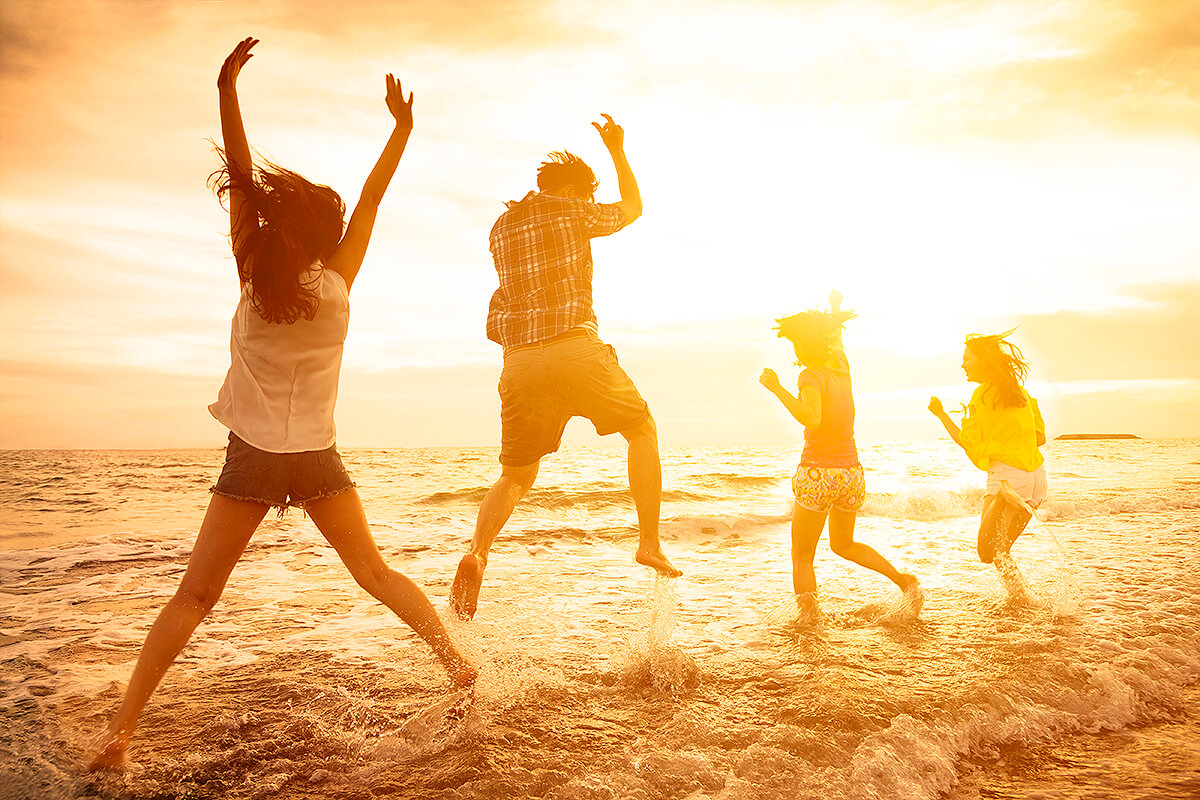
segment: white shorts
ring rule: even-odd
[[[1046,498],[1047,486],[1044,465],[1039,465],[1034,471],[1025,471],[1002,462],[993,462],[988,471],[985,495],[996,495],[999,491],[1000,481],[1007,481],[1021,498],[1036,509]]]

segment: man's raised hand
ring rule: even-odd
[[[622,127],[615,123],[611,116],[607,114],[601,114],[606,121],[603,127],[600,123],[592,122],[592,124],[599,133],[606,148],[611,152],[620,152],[623,148],[623,142],[624,132]]]

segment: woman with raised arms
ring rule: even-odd
[[[386,564],[371,534],[359,496],[336,450],[333,416],[349,313],[348,295],[364,258],[380,204],[413,128],[411,92],[406,102],[394,76],[386,76],[386,105],[396,124],[364,187],[343,236],[344,203],[336,192],[269,163],[254,168],[241,116],[235,83],[258,40],[247,38],[238,43],[221,68],[218,81],[224,167],[213,175],[218,196],[228,202],[232,246],[242,290],[232,323],[231,366],[211,413],[231,431],[224,464],[179,588],[151,626],[119,708],[91,769],[121,767],[141,712],[163,676],[217,600],[254,531],[271,508],[301,507],[337,552],[357,582],[399,616],[430,645],[457,687],[471,686],[478,674],[452,643],[442,622],[421,588]]]

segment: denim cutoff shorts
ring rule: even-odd
[[[354,486],[334,445],[322,450],[293,453],[272,453],[255,448],[231,432],[222,471],[212,492],[231,499],[254,502],[278,508],[281,514],[289,507],[304,507],[311,502],[336,495]]]

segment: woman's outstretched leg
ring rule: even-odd
[[[304,508],[324,536],[336,550],[358,584],[395,613],[430,645],[449,673],[454,685],[466,688],[476,680],[477,670],[466,661],[453,644],[440,618],[422,589],[404,575],[389,568],[371,535],[363,507],[356,489],[351,488],[334,496],[310,502]]]
[[[266,505],[233,499],[213,494],[180,587],[155,620],[145,640],[119,709],[110,722],[108,731],[99,753],[90,764],[90,770],[122,767],[126,760],[126,750],[141,713],[166,671],[189,640],[197,626],[217,602],[232,570],[268,509]]]
[[[834,509],[829,514],[829,534],[831,549],[839,556],[883,575],[891,580],[902,590],[907,590],[918,582],[913,575],[898,572],[889,561],[868,545],[857,542],[853,539],[857,511],[843,511]]]

